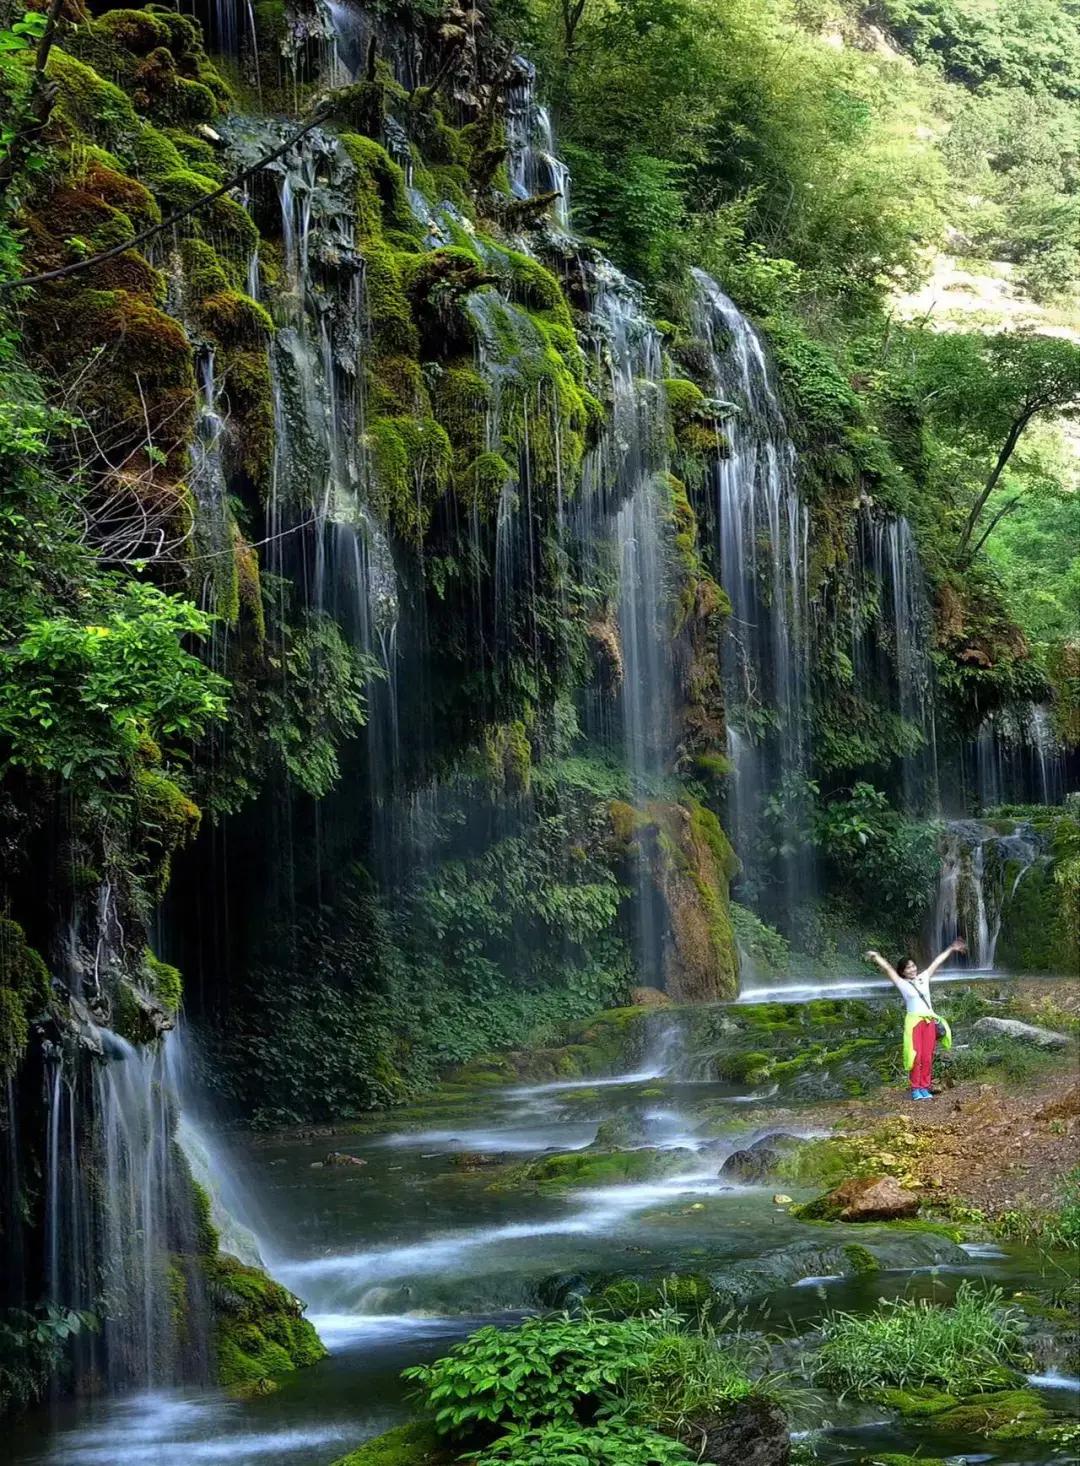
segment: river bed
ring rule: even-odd
[[[70,1402],[29,1417],[9,1435],[10,1461],[24,1466],[173,1466],[226,1461],[232,1466],[327,1466],[351,1447],[409,1414],[398,1375],[406,1364],[433,1358],[484,1321],[509,1321],[534,1308],[556,1305],[583,1272],[715,1271],[799,1242],[872,1241],[888,1229],[807,1226],[773,1203],[776,1185],[732,1185],[717,1176],[725,1154],[771,1129],[760,1096],[731,1085],[676,1081],[646,1068],[607,1080],[487,1089],[459,1100],[387,1115],[357,1131],[247,1141],[229,1160],[229,1193],[259,1200],[243,1219],[257,1232],[270,1271],[300,1295],[330,1352],[325,1362],[286,1377],[274,1393],[240,1401],[216,1390],[161,1391],[93,1402]],[[792,1338],[812,1329],[825,1307],[867,1310],[881,1297],[912,1293],[948,1299],[963,1276],[981,1276],[1012,1291],[1045,1283],[1043,1261],[1017,1247],[970,1243],[960,1265],[799,1279],[748,1305],[745,1326]],[[493,1170],[471,1162],[476,1154],[516,1160],[589,1146],[602,1122],[620,1117],[642,1125],[649,1143],[679,1152],[678,1174],[662,1180],[551,1194],[490,1188]],[[814,1443],[822,1461],[855,1461],[870,1451],[901,1451],[1020,1463],[1070,1459],[1037,1443],[940,1440],[862,1408],[817,1402],[794,1424],[801,1430],[833,1423]],[[1036,1384],[1059,1409],[1077,1405],[1077,1383],[1050,1370]],[[358,1156],[363,1166],[325,1164],[331,1148]]]

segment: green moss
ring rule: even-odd
[[[148,991],[166,1014],[173,1016],[178,1012],[182,998],[183,985],[179,969],[158,959],[149,948],[145,948],[143,954],[143,972],[146,986]]]
[[[493,1191],[525,1189],[559,1190],[584,1186],[598,1186],[657,1180],[676,1173],[685,1167],[686,1155],[676,1150],[637,1149],[621,1151],[601,1152],[589,1150],[543,1156],[533,1161],[509,1168],[488,1188]]]
[[[458,497],[466,506],[473,507],[488,516],[497,507],[504,489],[515,480],[515,473],[505,459],[498,454],[490,452],[482,452],[460,473],[455,475],[455,489]]]
[[[220,345],[241,348],[253,348],[265,343],[273,330],[272,320],[266,310],[249,296],[239,291],[223,289],[200,300],[198,307],[199,323]]]
[[[51,997],[51,981],[47,967],[37,951],[28,945],[22,927],[8,918],[0,917],[0,1073],[11,1075],[23,1058],[29,1034],[29,1020],[48,1011]]]
[[[395,417],[378,419],[370,424],[367,435],[373,471],[372,500],[385,520],[406,540],[419,543],[427,529],[435,504],[447,487],[452,457],[451,444],[444,428],[432,418]]]
[[[255,225],[244,208],[228,195],[222,195],[181,222],[177,227],[181,238],[192,237],[211,242],[219,254],[236,266],[245,268],[253,250],[258,242],[258,233]],[[216,187],[214,181],[189,168],[182,167],[166,173],[155,179],[152,186],[162,209],[171,215],[211,195]]]
[[[156,769],[140,769],[135,776],[136,805],[141,831],[141,855],[149,888],[160,895],[167,888],[172,854],[177,848],[193,839],[198,830],[201,818],[201,811],[177,784]]]
[[[410,208],[404,171],[390,156],[385,148],[371,138],[352,133],[343,133],[340,141],[356,170],[357,233],[361,242],[382,237],[384,230],[393,230],[420,243],[424,230]]]
[[[192,1213],[194,1224],[194,1238],[196,1249],[200,1254],[212,1258],[217,1256],[219,1245],[219,1234],[212,1220],[212,1202],[208,1190],[192,1178],[191,1183],[191,1193]]]
[[[958,1402],[958,1397],[928,1386],[905,1390],[889,1388],[878,1392],[877,1397],[880,1402],[910,1418],[917,1419],[928,1418],[954,1407]]]
[[[698,1318],[707,1316],[717,1302],[717,1294],[708,1279],[698,1274],[671,1274],[646,1281],[622,1278],[591,1291],[583,1300],[584,1306],[591,1312],[618,1319],[649,1314],[670,1309],[686,1316]]]
[[[512,793],[528,793],[532,766],[532,750],[525,725],[520,719],[510,723],[487,726],[484,735],[484,749],[491,785]]]
[[[880,1265],[872,1253],[865,1247],[858,1244],[844,1244],[844,1252],[853,1272],[859,1274],[878,1270]]]
[[[1052,1423],[1053,1415],[1037,1394],[1029,1390],[1018,1389],[994,1392],[965,1398],[953,1408],[934,1414],[934,1427],[951,1433],[983,1435],[995,1440],[1030,1440],[1038,1428]]]
[[[274,448],[274,412],[269,358],[265,350],[228,350],[220,363],[221,383],[230,416],[239,429],[237,435],[240,465],[257,490],[265,489],[269,484]],[[254,567],[240,567],[240,599],[245,600],[244,581],[258,570],[257,557]],[[260,623],[262,619],[261,597],[247,596],[247,604]]]
[[[318,1361],[327,1354],[311,1324],[303,1316],[303,1307],[294,1296],[259,1269],[246,1266],[233,1257],[218,1253],[205,1259],[208,1292],[214,1319],[213,1338],[219,1384],[233,1386],[255,1383]]]
[[[338,1460],[333,1466],[433,1466],[450,1460],[453,1453],[442,1444],[433,1426],[427,1421],[415,1421],[395,1428],[366,1442],[356,1450]]]

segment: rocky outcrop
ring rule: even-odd
[[[979,1019],[973,1026],[973,1033],[999,1038],[1006,1038],[1045,1050],[1068,1048],[1073,1041],[1070,1037],[1052,1030],[1013,1019],[986,1016]]]
[[[714,813],[688,797],[678,803],[650,802],[639,808],[618,800],[609,804],[609,818],[617,847],[629,862],[644,862],[649,872],[663,926],[657,957],[663,974],[665,993],[676,1002],[716,1002],[736,996],[738,981],[738,954],[729,910],[729,883],[738,870],[738,861]]]

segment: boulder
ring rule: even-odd
[[[325,1165],[330,1166],[343,1167],[347,1166],[362,1167],[367,1165],[366,1160],[348,1153],[337,1151],[332,1151],[325,1157]]]
[[[916,1195],[903,1189],[895,1179],[886,1176],[849,1178],[829,1193],[806,1205],[801,1214],[812,1219],[835,1220],[850,1222],[888,1221],[914,1217],[919,1212],[920,1202]]]
[[[785,1413],[774,1401],[752,1397],[735,1403],[722,1413],[689,1423],[682,1434],[696,1460],[720,1466],[787,1466],[791,1456],[789,1428]]]
[[[1014,1019],[987,1016],[979,1019],[973,1026],[973,1032],[990,1036],[1010,1038],[1046,1050],[1058,1049],[1069,1047],[1073,1041],[1070,1036]]]
[[[735,1151],[724,1162],[718,1173],[726,1178],[752,1183],[765,1181],[776,1174],[784,1156],[804,1143],[797,1137],[781,1133],[765,1135],[746,1148]]]
[[[763,1182],[773,1174],[781,1158],[779,1152],[768,1147],[753,1147],[734,1151],[724,1162],[718,1173],[725,1178],[750,1183]]]

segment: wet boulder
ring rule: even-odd
[[[851,1177],[831,1191],[802,1207],[799,1214],[808,1220],[831,1220],[847,1222],[874,1222],[906,1219],[916,1216],[921,1205],[917,1196],[901,1187],[895,1179],[885,1176]]]
[[[682,1433],[697,1461],[713,1463],[717,1466],[787,1466],[791,1456],[788,1422],[782,1409],[773,1400],[751,1397],[735,1403],[722,1413],[693,1422]]]
[[[777,1174],[786,1155],[805,1143],[797,1137],[777,1132],[760,1138],[747,1148],[737,1150],[727,1157],[720,1169],[719,1174],[726,1179],[752,1184],[766,1181]]]
[[[337,1151],[332,1151],[327,1154],[324,1165],[334,1167],[364,1167],[367,1163],[365,1159],[345,1152]]]

